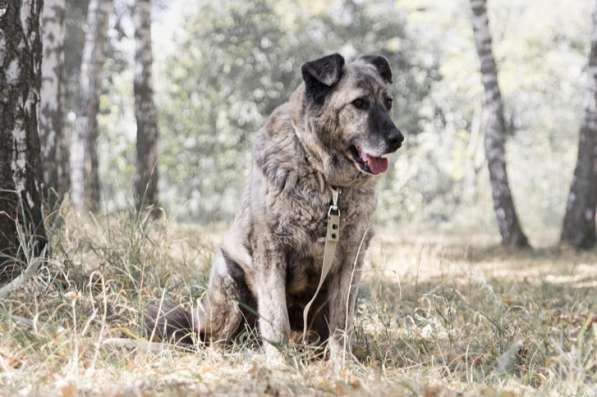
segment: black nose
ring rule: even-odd
[[[388,134],[386,137],[386,141],[388,146],[389,151],[392,152],[400,148],[404,140],[404,137],[400,130],[396,128],[393,128]]]

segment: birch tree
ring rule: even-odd
[[[484,92],[483,97],[483,116],[484,142],[485,151],[488,167],[495,214],[503,245],[513,247],[528,247],[528,240],[520,225],[513,200],[509,184],[506,163],[505,143],[506,139],[506,126],[504,114],[504,105],[498,81],[498,73],[496,63],[493,55],[492,42],[486,0],[470,0],[472,11],[472,22],[475,45],[480,62],[480,72]]]
[[[46,236],[43,221],[41,203],[41,191],[42,187],[40,149],[37,120],[40,86],[40,66],[42,55],[42,44],[40,35],[39,22],[42,7],[40,1],[12,1],[0,0],[0,284],[12,278],[14,270],[19,267],[18,262],[26,250],[27,255],[39,254],[46,245]]]
[[[156,207],[158,203],[158,132],[157,113],[153,96],[152,67],[153,60],[151,36],[151,0],[136,0],[134,14],[135,36],[136,47],[135,54],[135,76],[134,80],[135,110],[137,125],[136,158],[135,193],[136,204],[138,209],[146,207]]]
[[[42,16],[42,36],[43,48],[41,94],[41,101],[39,113],[39,129],[41,144],[43,174],[49,201],[51,206],[56,199],[60,199],[69,190],[68,141],[65,135],[64,124],[63,101],[64,71],[65,0],[44,0]]]
[[[569,244],[577,248],[589,249],[595,245],[596,240],[595,217],[595,210],[597,202],[597,75],[597,0],[593,4],[591,41],[588,64],[588,99],[585,109],[584,118],[579,133],[579,142],[577,160],[567,202],[561,235],[561,242]]]
[[[97,144],[98,134],[98,125],[97,116],[99,108],[99,100],[101,92],[102,70],[108,26],[113,4],[111,0],[90,0],[87,17],[87,28],[83,52],[80,77],[80,107],[77,117],[76,130],[72,140],[71,151],[71,193],[74,206],[79,210],[88,209],[94,212],[99,209],[100,199],[100,187]]]

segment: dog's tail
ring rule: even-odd
[[[181,306],[169,305],[152,305],[147,306],[144,315],[144,323],[146,332],[149,338],[154,341],[164,341],[184,345],[193,345],[196,339],[196,335],[193,318],[192,314]]]

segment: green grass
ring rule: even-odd
[[[189,306],[204,292],[211,253],[220,236],[213,229],[180,225],[167,221],[151,222],[123,214],[87,220],[65,211],[62,227],[52,230],[52,256],[36,276],[0,303],[0,395],[46,395],[50,396],[101,395],[127,396],[248,395],[302,396],[306,395],[443,396],[597,396],[597,254],[554,249],[514,253],[491,247],[483,237],[444,239],[426,235],[409,240],[396,231],[380,231],[370,250],[359,301],[353,349],[358,361],[337,374],[327,362],[316,358],[308,348],[294,345],[285,347],[287,359],[286,366],[269,366],[252,334],[245,334],[231,347],[199,347],[196,352],[185,352],[172,346],[146,343],[141,328],[141,313],[148,302],[162,299]]]

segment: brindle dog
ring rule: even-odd
[[[228,341],[238,333],[243,323],[257,320],[267,356],[278,356],[277,345],[286,343],[292,330],[303,330],[303,309],[315,292],[321,275],[327,220],[333,189],[339,190],[340,236],[332,267],[309,315],[309,334],[316,334],[321,341],[327,340],[331,358],[337,362],[348,347],[364,255],[372,235],[369,225],[376,203],[374,188],[379,175],[389,167],[386,155],[399,149],[404,138],[389,116],[393,100],[387,90],[393,79],[388,60],[380,56],[362,56],[347,64],[341,55],[333,54],[302,65],[303,82],[286,103],[277,108],[257,135],[250,178],[239,211],[212,264],[208,289],[194,313],[186,313],[180,309],[168,310],[153,308],[149,314],[149,327],[159,338],[170,338],[179,331],[191,330],[204,341]]]

